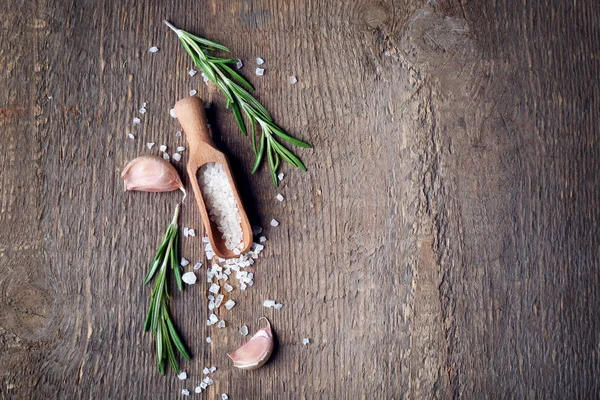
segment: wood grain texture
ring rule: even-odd
[[[600,10],[595,1],[563,2],[368,0],[350,2],[286,0],[110,2],[100,1],[7,0],[0,5],[3,16],[0,46],[0,270],[0,398],[172,398],[200,383],[204,366],[216,365],[215,383],[203,397],[215,398],[224,391],[233,399],[600,398],[600,275],[599,271],[600,107]],[[161,378],[154,367],[151,337],[141,331],[150,289],[141,285],[150,258],[170,219],[178,194],[123,193],[120,171],[129,160],[147,151],[146,141],[173,147],[186,143],[168,110],[192,88],[213,105],[208,113],[216,144],[230,157],[252,222],[266,227],[267,247],[257,265],[255,286],[232,296],[238,306],[225,314],[227,329],[206,328],[206,279],[175,296],[171,308],[194,358],[182,366],[190,378],[182,383],[173,374]],[[273,189],[268,174],[251,175],[252,145],[239,133],[221,95],[198,76],[188,77],[191,61],[162,21],[166,18],[181,27],[227,45],[246,64],[242,71],[256,86],[256,94],[284,129],[312,143],[315,150],[298,150],[310,170],[306,174],[288,169],[280,190]],[[279,346],[271,362],[254,372],[234,371],[226,355],[246,340],[236,332],[245,323],[254,332],[262,315],[271,319]],[[202,260],[200,237],[182,239],[181,253],[193,263]],[[200,215],[191,201],[183,208],[180,224],[200,230]],[[282,310],[265,310],[261,303],[269,297],[285,304]],[[255,57],[265,58],[266,76],[254,76]],[[149,103],[141,125],[131,125],[142,102]],[[278,228],[267,227],[271,217],[282,222]],[[184,178],[185,155],[177,167]],[[154,55],[146,51],[155,44],[161,50]],[[279,191],[287,198],[283,203],[274,199]]]

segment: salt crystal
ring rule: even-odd
[[[206,102],[205,105],[205,109],[209,109],[210,107],[210,103]]]
[[[264,306],[265,307],[270,308],[275,306],[276,302],[273,300],[265,300],[263,304]]]
[[[233,250],[233,252],[235,255],[239,255],[241,254],[240,250],[236,248],[236,249]]]
[[[191,96],[195,96],[197,93],[197,91],[193,89],[191,91],[190,89],[189,95]]]
[[[178,152],[182,152],[185,151],[185,147],[181,146],[178,146],[177,149]]]
[[[308,338],[304,338],[302,341],[303,345],[308,345],[310,343],[310,339]]]
[[[238,70],[242,68],[243,67],[243,63],[241,59],[238,59],[237,64],[236,62],[236,67]]]
[[[187,379],[187,374],[185,371],[178,374],[178,378],[181,380],[183,380]]]
[[[147,103],[145,102],[142,103],[142,108],[145,108],[147,105]]]
[[[181,137],[182,136],[182,132],[181,131],[177,131],[176,134],[177,137]]]
[[[240,290],[246,290],[247,286],[245,283],[241,283],[240,286]]]
[[[270,221],[270,225],[274,227],[276,227],[280,224],[279,223],[277,220],[273,219]]]
[[[196,283],[197,279],[196,274],[195,276],[194,272],[186,272],[181,276],[182,281],[189,285],[192,285]]]
[[[182,395],[187,396],[191,395],[190,394],[189,390],[185,389],[182,389]]]
[[[262,58],[258,57],[257,59],[256,57],[256,61],[257,65],[261,65],[264,64],[264,60]]]
[[[159,151],[164,152],[167,150],[167,146],[165,145],[160,145],[159,150]]]
[[[195,393],[200,393],[202,392],[202,388],[199,386],[198,385],[195,389]]]
[[[202,267],[202,263],[200,262],[198,263],[196,263],[193,268],[194,270],[198,270]]]
[[[152,147],[156,144],[153,142],[150,142],[146,143],[146,144],[148,148],[148,149],[152,149]]]
[[[209,80],[208,76],[203,73],[200,75],[202,75],[204,83],[208,85]]]
[[[284,196],[280,194],[279,193],[276,197],[276,198],[278,201],[282,201],[284,200]]]
[[[226,324],[224,320],[222,320],[218,322],[217,327],[220,328],[225,328]]]
[[[213,366],[210,367],[210,371],[211,373],[215,372],[217,368]]]
[[[133,124],[136,125],[141,123],[141,122],[140,118],[136,117],[134,118],[133,119]]]
[[[221,395],[221,399],[224,400],[228,400],[229,398],[227,394],[226,393],[222,393]]]
[[[215,306],[215,305],[214,301],[211,300],[208,305],[208,309],[211,311],[214,310]]]
[[[191,237],[195,237],[195,230],[193,229],[189,229],[188,234]]]
[[[293,84],[297,83],[297,79],[296,76],[290,76],[290,83]]]
[[[183,232],[184,237],[188,237],[189,233],[189,229],[188,227],[184,227]]]
[[[200,387],[203,389],[205,389],[209,386],[204,382],[203,381],[200,385]]]
[[[279,181],[283,180],[284,176],[284,173],[279,173],[277,176]]]
[[[180,161],[181,159],[181,154],[177,153],[174,153],[172,156],[172,158],[176,161]]]
[[[163,153],[163,159],[168,160],[166,161],[170,160],[169,154],[167,153]]]
[[[203,243],[209,243],[210,239],[207,237],[203,237],[202,240]]]
[[[219,294],[216,298],[215,303],[215,307],[219,308],[218,307],[221,305],[223,298],[224,300],[224,296],[223,294]]]
[[[135,139],[135,137],[132,133],[128,133],[128,135],[129,139],[133,139],[131,140]]]
[[[188,73],[191,77],[195,76],[197,73],[197,71],[193,69],[190,69]]]
[[[215,300],[215,298],[212,294],[207,296],[209,300]]]
[[[214,283],[210,286],[209,291],[210,292],[216,294],[219,292],[220,288],[220,286]]]
[[[225,306],[227,310],[231,310],[235,305],[236,304],[234,300],[229,299],[225,304]]]
[[[209,319],[213,324],[218,322],[219,320],[217,316],[214,313],[209,316]]]
[[[190,262],[186,259],[182,257],[180,261],[181,266],[184,267],[188,265],[189,263]]]
[[[150,53],[157,53],[159,51],[158,47],[154,46],[152,46],[149,50]]]
[[[282,305],[284,304],[278,303],[274,305],[274,308],[279,310],[280,309],[284,306]]]
[[[207,367],[206,366],[203,370],[203,372],[206,376],[207,375],[210,373],[210,369]]]
[[[229,284],[225,284],[224,287],[227,292],[231,292],[233,290],[233,286],[232,286]]]
[[[170,111],[169,112],[171,117],[173,118],[177,118],[175,112],[175,110],[174,109],[170,109]]]
[[[248,327],[245,325],[241,327],[239,331],[242,336],[247,336],[248,334]]]
[[[211,343],[212,341],[211,337],[207,337],[206,340],[207,343]]]
[[[262,76],[264,75],[264,71],[266,71],[262,68],[256,68],[256,71],[255,72],[257,76]]]
[[[143,107],[139,109],[139,113],[143,115],[145,114],[147,110],[145,110],[147,109]]]
[[[268,239],[264,236],[262,236],[259,238],[259,242],[261,243],[265,243],[267,240]]]
[[[262,227],[254,226],[252,226],[252,232],[254,236],[260,235],[259,234],[263,231]]]
[[[206,376],[208,377],[204,377],[203,382],[204,383],[208,385],[210,381],[210,377]]]

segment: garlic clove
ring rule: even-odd
[[[250,370],[258,368],[267,362],[273,350],[274,345],[271,327],[270,323],[267,318],[262,317],[267,321],[267,326],[261,329],[245,344],[232,353],[228,355],[234,363],[234,367],[241,369]]]
[[[176,169],[168,162],[157,156],[145,155],[137,158],[128,163],[121,174],[124,181],[126,191],[166,192],[179,189],[186,193],[178,173]]]

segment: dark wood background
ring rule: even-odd
[[[95,399],[176,398],[184,386],[193,392],[204,366],[218,366],[207,399],[226,391],[232,399],[600,398],[599,143],[600,6],[596,0],[374,1],[100,1],[4,0],[0,5],[0,398],[91,398]],[[141,284],[147,265],[171,216],[178,194],[123,193],[120,172],[129,160],[147,151],[145,141],[175,146],[185,141],[174,136],[179,127],[167,111],[193,88],[213,104],[209,117],[218,145],[231,157],[253,222],[265,226],[275,217],[282,225],[265,230],[269,240],[257,267],[255,287],[234,296],[239,305],[227,315],[227,329],[206,328],[206,280],[176,296],[171,307],[194,357],[181,365],[191,378],[182,383],[172,374],[160,378],[153,363],[151,337],[141,332],[149,291]],[[298,150],[310,170],[306,174],[286,168],[281,190],[274,190],[266,173],[249,174],[252,156],[250,141],[239,134],[219,92],[186,74],[192,64],[171,31],[161,23],[166,18],[178,26],[229,46],[247,64],[241,71],[257,86],[256,94],[286,130],[314,144],[314,150]],[[244,342],[236,328],[245,323],[254,332],[262,315],[270,317],[280,345],[271,362],[256,372],[234,370],[225,354]],[[193,262],[202,260],[200,238],[182,240],[182,254]],[[191,200],[182,211],[181,225],[199,229],[199,214]],[[282,311],[265,310],[261,302],[269,297],[285,303]],[[266,75],[258,78],[253,74],[257,55],[266,59]],[[149,103],[140,127],[131,122],[142,102]],[[287,198],[282,204],[273,199],[279,191]],[[152,44],[161,48],[157,54],[147,53]],[[298,77],[297,85],[288,84],[290,74]],[[186,156],[176,166],[183,174]]]

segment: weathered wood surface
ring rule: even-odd
[[[1,3],[0,90],[0,378],[0,398],[174,398],[184,386],[192,391],[206,365],[219,367],[206,399],[226,391],[231,399],[460,398],[596,398],[600,397],[599,142],[600,9],[596,1],[359,1],[355,2],[271,1],[5,1]],[[191,378],[181,383],[173,374],[161,379],[154,367],[150,336],[141,332],[149,289],[140,286],[147,264],[167,224],[178,194],[123,193],[119,174],[127,161],[144,152],[146,140],[176,146],[177,123],[168,116],[169,107],[193,88],[214,104],[210,117],[219,145],[232,157],[253,222],[266,226],[274,216],[282,226],[265,230],[269,240],[252,289],[234,297],[238,304],[227,316],[227,330],[206,328],[205,280],[175,297],[172,308],[195,358],[182,366]],[[281,190],[287,199],[280,204],[266,174],[250,175],[251,143],[238,133],[220,95],[186,73],[191,64],[172,33],[161,24],[163,19],[223,43],[246,62],[243,72],[256,84],[257,94],[284,128],[315,145],[315,150],[299,152],[311,170],[305,174],[287,169]],[[271,363],[254,373],[233,370],[225,354],[244,342],[236,328],[247,323],[253,332],[261,315],[270,316],[280,345]],[[194,263],[202,258],[199,238],[183,240],[182,253]],[[181,225],[199,228],[199,215],[191,201],[183,210]],[[267,74],[260,78],[253,75],[257,55],[266,59]],[[149,105],[140,127],[130,126],[142,101]],[[281,311],[265,310],[261,304],[268,297],[285,303]],[[299,78],[295,87],[286,82],[292,73]],[[146,52],[154,44],[161,49],[156,55]],[[208,334],[215,340],[209,347],[202,342]],[[129,130],[137,136],[135,142],[125,138]]]

